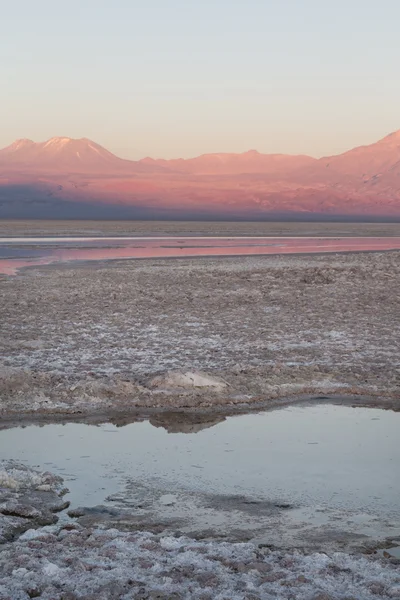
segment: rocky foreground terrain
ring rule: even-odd
[[[110,600],[114,599],[161,600],[267,600],[284,599],[313,600],[388,599],[400,597],[400,580],[399,561],[388,553],[382,558],[372,555],[349,555],[342,552],[314,552],[277,550],[248,543],[196,540],[187,537],[111,529],[105,525],[101,528],[86,527],[64,515],[59,518],[55,515],[69,503],[63,502],[62,479],[47,473],[40,473],[13,462],[0,463],[0,599],[5,600],[26,600],[33,598],[52,600]]]
[[[400,395],[400,252],[307,256],[280,256],[215,259],[127,261],[29,269],[0,281],[2,302],[1,325],[0,413],[3,419],[55,415],[83,415],[125,413],[141,408],[189,408],[265,404],[284,398],[297,398],[302,395],[341,394],[373,397],[376,404],[398,408]]]

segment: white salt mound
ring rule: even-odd
[[[224,389],[227,387],[227,383],[220,378],[214,377],[200,371],[168,371],[165,375],[154,377],[150,383],[151,387],[162,389],[170,389],[183,388],[187,389],[200,388],[211,388],[215,391],[219,391]]]
[[[63,479],[48,472],[39,472],[28,468],[22,464],[11,461],[0,461],[0,488],[4,488],[17,491],[21,489],[31,489],[43,491],[52,491],[57,492],[61,490]]]

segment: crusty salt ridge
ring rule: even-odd
[[[41,472],[30,469],[24,465],[9,460],[7,461],[0,461],[0,487],[3,488],[17,491],[24,490],[52,491],[59,492],[63,489],[62,487],[63,479],[48,472]]]
[[[28,529],[35,528],[46,525],[51,525],[57,522],[58,518],[54,513],[59,512],[69,506],[69,502],[64,500],[63,496],[67,490],[63,487],[63,479],[48,472],[40,472],[13,461],[0,461],[0,544],[12,539]]]
[[[0,557],[0,597],[21,600],[38,597],[48,600],[108,600],[112,599],[209,600],[273,600],[279,599],[314,600],[343,600],[352,598],[367,600],[399,598],[400,594],[400,574],[397,562],[364,556],[351,556],[343,553],[325,554],[321,553],[279,552],[246,544],[234,544],[227,542],[201,542],[183,537],[161,537],[144,532],[134,533],[111,530],[74,529],[68,528],[56,532],[27,532],[18,541],[4,545]]]

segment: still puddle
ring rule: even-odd
[[[151,523],[160,523],[193,534],[211,530],[220,535],[242,534],[257,540],[295,545],[329,539],[344,542],[369,538],[377,540],[400,535],[400,448],[398,441],[400,414],[381,410],[328,405],[296,407],[264,413],[201,420],[198,425],[164,414],[143,422],[136,422],[120,427],[110,424],[95,426],[80,424],[31,426],[0,431],[0,454],[2,458],[19,460],[30,466],[58,473],[65,479],[72,507],[109,506],[110,515],[119,516],[118,511],[129,511],[148,528]],[[92,511],[96,520],[102,511]]]
[[[73,261],[91,261],[125,259],[197,257],[202,256],[233,256],[338,252],[400,249],[400,237],[359,237],[355,238],[291,237],[280,238],[274,237],[155,237],[73,238],[53,237],[55,238],[0,238],[0,274],[14,275],[20,268]]]

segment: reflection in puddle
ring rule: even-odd
[[[205,256],[235,256],[281,254],[334,252],[400,249],[400,237],[311,238],[284,237],[280,238],[268,237],[246,237],[214,238],[210,237],[168,238],[163,237],[153,238],[130,237],[132,238],[0,238],[0,273],[14,275],[22,267],[45,265],[59,262],[108,260],[136,258],[171,258]]]
[[[93,426],[81,424],[31,426],[0,431],[0,453],[2,457],[19,460],[29,465],[62,474],[70,491],[68,498],[73,507],[103,505],[111,495],[113,509],[135,509],[135,518],[177,521],[183,531],[200,531],[207,527],[254,530],[273,524],[277,536],[282,526],[289,536],[290,526],[305,536],[316,535],[314,530],[321,526],[341,535],[376,536],[400,535],[400,479],[398,475],[400,452],[398,441],[400,414],[384,411],[327,405],[317,405],[226,418],[210,415],[160,414],[147,421],[128,424]]]

